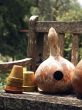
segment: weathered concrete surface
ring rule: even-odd
[[[63,96],[56,95],[52,95],[37,93],[29,93],[31,92],[20,94],[14,94],[6,93],[2,92],[1,94],[0,92],[0,110],[82,110],[82,100],[76,98],[76,96],[72,95],[61,95]]]

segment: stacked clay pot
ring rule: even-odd
[[[73,72],[72,75],[73,75],[72,78],[72,83],[74,90],[74,91],[78,96],[82,96],[82,59],[76,66],[76,67]]]
[[[23,77],[23,67],[18,65],[14,65],[9,76],[6,80],[6,85],[5,90],[6,92],[15,93],[22,93]]]
[[[37,90],[37,86],[35,82],[35,75],[33,71],[25,71],[23,74],[23,92],[33,92]]]
[[[60,55],[60,50],[58,46],[58,36],[56,31],[52,26],[49,30],[48,34],[48,38],[50,49],[50,54],[48,58],[49,59],[47,59],[40,64],[35,73],[35,76],[36,82],[38,85],[39,90],[44,91],[42,92],[53,93],[59,93],[67,91],[70,91],[72,87],[71,80],[72,73],[71,73],[74,69],[75,68],[73,64],[64,58]]]

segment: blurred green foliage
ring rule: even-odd
[[[26,57],[28,53],[27,54],[27,49],[28,35],[26,33],[19,31],[23,29],[28,29],[28,21],[30,17],[30,16],[34,15],[38,15],[39,16],[39,20],[52,20],[63,21],[67,21],[82,20],[82,9],[77,1],[78,0],[14,0],[13,2],[10,0],[0,0],[0,55],[5,57],[8,56],[14,60],[19,59]],[[66,41],[65,48],[65,53],[68,59],[70,59],[70,55],[67,55],[67,50],[69,52],[71,48],[69,47],[67,47],[67,45],[71,45],[70,43],[70,39],[67,37],[65,37]],[[82,51],[80,48],[80,59],[82,56]],[[80,41],[82,41],[82,37],[80,37]]]

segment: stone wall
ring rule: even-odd
[[[75,95],[51,95],[39,93],[33,93],[35,92],[31,93],[31,92],[20,94],[14,94],[6,93],[2,92],[1,94],[0,92],[0,110],[82,110],[82,100],[78,99],[77,98]]]

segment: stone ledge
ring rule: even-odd
[[[76,96],[72,95],[61,95],[63,96],[57,95],[51,95],[38,93],[34,93],[30,92],[21,94],[13,94],[2,92],[0,94],[0,110],[79,110],[77,109],[82,110],[82,100],[76,98]]]

